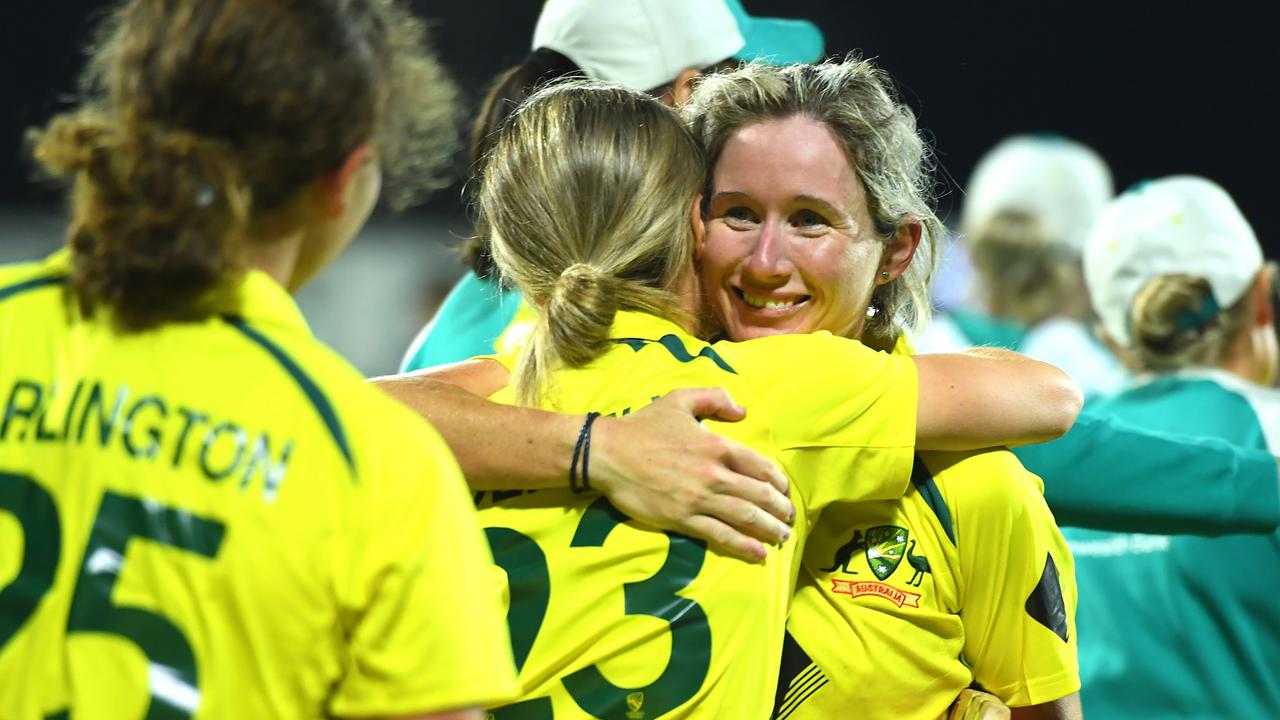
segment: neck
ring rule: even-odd
[[[294,282],[302,243],[302,233],[295,233],[283,238],[256,242],[250,241],[243,255],[245,263],[248,268],[259,270],[267,274],[292,294],[296,289]]]
[[[1268,327],[1250,327],[1239,333],[1217,365],[1219,369],[1229,372],[1247,381],[1269,386],[1274,380],[1275,369],[1273,360],[1275,351],[1275,335]]]
[[[687,320],[680,322],[681,328],[693,336],[705,338],[718,332],[718,324],[711,320],[712,315],[704,302],[700,279],[696,271],[691,267],[680,275],[671,289],[678,299],[680,309],[686,313]]]

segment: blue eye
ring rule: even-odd
[[[793,216],[793,223],[799,227],[804,228],[808,228],[819,227],[829,225],[829,223],[824,217],[813,211],[805,210],[797,213]]]

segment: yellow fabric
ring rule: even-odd
[[[423,421],[364,382],[353,369],[312,337],[291,298],[270,277],[253,271],[239,288],[244,322],[221,318],[124,336],[114,333],[105,314],[80,321],[57,284],[0,299],[0,401],[7,402],[0,445],[0,588],[40,598],[30,618],[6,604],[0,619],[0,718],[37,718],[69,709],[75,718],[143,717],[147,709],[180,708],[199,718],[289,718],[393,716],[503,701],[516,687],[499,595],[488,582],[491,560],[461,475],[443,442]],[[28,542],[48,540],[47,527],[58,527],[57,572],[47,593],[40,585],[41,558],[21,555]],[[0,293],[25,279],[66,274],[66,258],[60,254],[42,264],[0,269]],[[57,504],[53,519],[39,515],[42,494]]]
[[[558,720],[596,716],[646,720],[654,718],[765,718],[772,707],[785,619],[796,571],[795,553],[820,509],[838,498],[858,500],[901,496],[908,479],[914,438],[916,379],[914,364],[826,334],[769,338],[747,343],[702,343],[672,323],[649,316],[621,312],[611,332],[616,342],[605,355],[584,369],[559,371],[547,400],[550,408],[571,412],[629,413],[676,387],[722,386],[750,410],[742,423],[706,423],[709,429],[744,442],[776,460],[790,478],[799,514],[793,537],[759,566],[715,555],[687,538],[665,535],[614,515],[600,494],[552,490],[529,493],[484,493],[479,506],[496,558],[516,599],[509,616],[527,709]],[[496,398],[512,401],[510,388]],[[511,368],[512,356],[498,358]]]
[[[1013,707],[1045,703],[1079,690],[1075,624],[1076,594],[1072,556],[1043,498],[1043,483],[1005,449],[976,453],[921,453],[912,488],[899,500],[857,504],[840,503],[825,510],[806,547],[800,581],[787,630],[809,658],[794,665],[778,717],[793,720],[841,717],[857,707],[877,717],[930,720],[942,717],[961,691],[975,683]],[[1059,587],[1065,612],[1066,640],[1028,614],[1028,597],[1051,591]],[[1037,591],[1045,571],[1050,557],[1058,580]],[[930,506],[928,476],[941,501],[941,511]],[[946,533],[944,517],[949,520],[952,538]],[[894,352],[910,350],[904,342]]]

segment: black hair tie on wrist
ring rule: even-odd
[[[591,429],[594,422],[601,414],[597,412],[588,412],[576,442],[572,458],[569,476],[569,487],[576,494],[580,494],[591,489],[589,478],[589,456]],[[579,477],[578,469],[580,459],[582,471]]]

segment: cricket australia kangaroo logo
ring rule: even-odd
[[[907,543],[909,531],[898,526],[876,526],[866,531],[865,552],[869,567],[878,579],[883,581],[890,577],[901,563]]]
[[[860,580],[832,578],[832,592],[856,598],[867,596],[879,597],[901,607],[919,607],[921,594],[892,586],[885,582],[893,575],[905,557],[913,572],[906,585],[919,587],[924,575],[932,572],[925,556],[914,554],[916,540],[910,538],[910,531],[905,527],[882,525],[865,530],[855,529],[850,540],[838,549],[831,565],[819,570],[823,572],[838,572],[849,575],[858,575],[857,571],[849,568],[859,550],[863,551],[868,567],[878,580]]]

